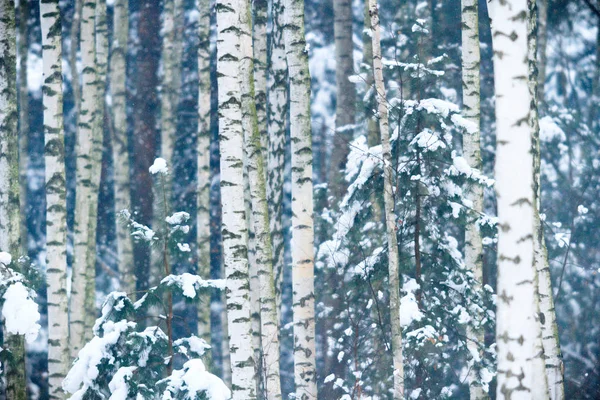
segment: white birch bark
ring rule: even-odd
[[[70,307],[71,358],[75,359],[85,343],[85,315],[86,289],[88,282],[88,262],[87,258],[89,242],[90,204],[93,200],[92,185],[92,175],[94,146],[93,139],[96,124],[98,103],[97,92],[95,26],[95,14],[96,0],[90,0],[85,2],[82,8],[81,31],[82,89],[77,131],[76,156],[76,190],[74,236],[74,250]]]
[[[540,132],[538,116],[539,95],[544,93],[539,91],[540,79],[538,75],[538,28],[536,16],[536,0],[528,0],[529,10],[528,31],[529,91],[532,97],[532,104],[529,121],[532,131],[533,178],[534,198],[534,226],[533,230],[534,250],[534,266],[536,274],[537,292],[536,300],[538,319],[540,327],[540,338],[536,345],[536,353],[542,352],[544,356],[536,360],[538,368],[545,372],[545,383],[547,387],[545,392],[538,392],[539,396],[549,395],[550,400],[564,400],[563,372],[562,355],[560,348],[548,258],[540,216],[541,198],[541,186],[540,169],[541,165]],[[540,19],[544,16],[540,15]]]
[[[0,251],[10,252],[15,262],[23,251],[21,244],[21,205],[20,201],[21,187],[19,180],[19,146],[17,101],[16,22],[14,0],[0,0],[0,177]],[[6,389],[5,393],[7,399],[26,400],[25,351],[24,337],[20,335],[13,335],[4,330],[4,348],[8,349],[10,356],[3,364],[4,368]]]
[[[463,151],[465,159],[471,168],[482,170],[480,139],[480,59],[478,4],[478,0],[462,0],[462,67],[463,111],[464,117],[478,128],[475,132],[463,134]],[[477,293],[481,293],[483,280],[482,268],[483,264],[483,254],[482,239],[477,220],[483,211],[483,187],[477,183],[467,188],[467,197],[473,204],[472,209],[475,216],[468,223],[465,230],[465,263],[473,275],[476,285],[472,290]],[[478,354],[482,355],[480,350],[484,345],[484,333],[482,328],[469,325],[467,329],[467,345],[470,354]],[[474,360],[470,360],[469,371],[469,386],[471,399],[485,399],[489,396],[483,389],[477,369],[473,365]],[[481,316],[476,316],[474,320],[476,324],[481,320]]]
[[[197,191],[197,235],[198,257],[198,274],[205,279],[210,278],[210,187],[211,183],[210,168],[210,124],[211,102],[210,57],[210,0],[198,0],[198,10],[200,14],[198,30],[199,39],[198,58],[199,89],[198,96],[198,130],[197,153],[198,172],[197,179],[198,184]],[[198,336],[210,343],[211,336],[210,313],[210,293],[201,297],[198,312]]]
[[[46,216],[46,263],[48,311],[48,365],[49,395],[50,399],[62,399],[67,398],[61,386],[69,367],[69,324],[68,320],[66,242],[66,203],[64,151],[64,142],[62,94],[62,68],[61,21],[58,1],[40,0],[40,8],[42,39],[43,72],[44,80],[43,89],[45,152]]]
[[[317,398],[315,335],[314,255],[313,185],[312,180],[312,142],[310,104],[310,77],[304,27],[304,0],[284,0],[284,38],[288,69],[290,93],[290,111],[292,211],[292,241],[291,245],[292,261],[294,354],[294,370],[296,389],[296,398],[303,400]]]
[[[251,6],[249,0],[243,0],[242,4],[241,27],[241,46],[242,58],[240,71],[242,95],[242,121],[251,206],[251,221],[254,234],[254,261],[256,265],[258,281],[258,301],[259,309],[261,357],[261,368],[256,368],[261,371],[264,382],[264,399],[271,400],[282,399],[279,366],[280,357],[279,340],[279,326],[276,308],[272,260],[272,251],[268,208],[266,194],[266,178],[263,145],[261,139],[265,136],[260,129],[265,124],[259,120],[256,104],[260,101],[255,92],[255,75],[251,20]],[[266,79],[263,74],[263,80],[257,79],[256,83],[260,82],[266,86]],[[262,97],[266,95],[263,90]]]
[[[82,8],[83,6],[83,0],[74,0],[73,7],[73,12],[71,24],[70,39],[69,67],[71,75],[71,84],[73,97],[76,121],[78,121],[80,109],[81,97],[80,77],[77,62],[77,58],[79,47]]]
[[[267,99],[267,139],[268,145],[267,166],[267,192],[273,253],[273,263],[276,297],[276,308],[279,316],[281,312],[281,297],[284,262],[284,240],[282,215],[284,191],[283,192],[285,159],[286,126],[288,106],[287,79],[287,66],[283,35],[283,0],[272,0],[271,5],[272,20],[270,41],[269,45],[271,57],[269,66]]]
[[[396,231],[396,223],[393,186],[393,177],[389,128],[388,112],[386,100],[386,91],[383,79],[383,71],[380,32],[380,24],[377,0],[369,0],[369,9],[371,18],[372,32],[373,69],[379,118],[379,124],[384,162],[384,202],[386,226],[386,232],[388,247],[388,263],[390,306],[390,315],[392,331],[391,343],[392,347],[394,384],[393,391],[393,400],[404,400],[404,371],[402,345],[402,329],[400,323],[400,312],[399,259]]]
[[[267,148],[268,144],[267,129],[267,25],[267,0],[251,0],[251,26],[254,63],[254,95],[256,108],[257,122],[260,135],[261,150],[263,154],[263,160],[267,160]]]
[[[216,5],[217,19],[217,60],[220,146],[221,156],[221,189],[223,252],[227,286],[226,290],[230,356],[232,373],[232,385],[233,399],[245,400],[256,398],[255,367],[253,357],[251,332],[247,237],[248,229],[245,216],[243,166],[243,140],[241,104],[241,93],[239,77],[241,56],[240,45],[240,2],[236,0],[219,0]]]
[[[540,326],[537,320],[536,272],[534,266],[534,205],[532,139],[532,129],[530,125],[532,98],[529,87],[528,38],[528,20],[530,13],[526,0],[493,0],[490,4],[490,14],[492,21],[496,99],[497,145],[495,173],[498,208],[498,236],[497,325],[496,332],[498,359],[497,399],[539,399],[548,397],[546,379],[539,349]]]
[[[130,169],[128,146],[126,104],[126,70],[127,42],[129,31],[129,0],[116,0],[113,9],[113,24],[114,28],[110,64],[110,88],[112,100],[113,131],[112,142],[112,151],[114,167],[114,184],[115,212],[116,216],[122,209],[131,210]],[[136,285],[134,269],[133,250],[132,240],[127,227],[117,219],[116,223],[117,243],[117,251],[120,289],[129,294],[134,295]]]

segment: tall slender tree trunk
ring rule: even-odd
[[[101,178],[102,174],[103,141],[104,135],[106,82],[108,61],[108,46],[106,0],[97,0],[95,13],[96,27],[96,47],[97,93],[96,120],[93,128],[91,162],[92,167],[90,185],[91,192],[90,211],[90,222],[88,228],[88,247],[86,256],[87,270],[87,278],[85,304],[86,315],[85,320],[85,341],[87,342],[93,338],[93,327],[95,323],[97,313],[96,306],[96,287],[95,283],[96,273],[96,235],[98,220],[98,210]]]
[[[127,123],[126,102],[127,104],[126,71],[127,43],[129,31],[129,0],[115,0],[113,11],[113,37],[110,61],[110,88],[112,100],[112,115],[113,127],[112,146],[114,181],[115,215],[119,215],[120,210],[131,210],[130,167],[128,147]],[[119,221],[117,216],[116,226],[117,242],[117,255],[120,285],[120,289],[130,295],[134,295],[136,284],[133,257],[133,244],[127,226]]]
[[[490,2],[490,14],[492,21],[496,99],[497,145],[495,170],[498,207],[498,227],[497,332],[498,372],[497,399],[532,398],[548,398],[548,390],[542,356],[539,352],[540,325],[537,319],[537,283],[534,259],[534,231],[535,197],[533,185],[532,128],[530,122],[536,106],[528,84],[529,68],[530,11],[527,2],[522,0],[496,1]]]
[[[241,4],[241,50],[242,56],[240,70],[242,97],[242,124],[244,132],[244,144],[251,202],[251,219],[254,236],[254,261],[257,268],[260,324],[261,366],[262,378],[265,387],[264,398],[269,400],[282,399],[279,366],[280,357],[279,340],[279,325],[277,316],[272,261],[272,251],[268,207],[266,193],[266,174],[262,139],[266,130],[266,121],[258,119],[258,110],[259,96],[264,101],[266,96],[266,79],[263,66],[259,69],[261,78],[256,80],[265,86],[259,95],[255,92],[255,73],[251,21],[251,5],[249,0],[243,0]],[[266,49],[262,49],[265,54],[266,62]],[[263,107],[261,114],[266,113]]]
[[[28,52],[29,46],[29,33],[28,24],[30,12],[30,6],[28,1],[21,1],[18,6],[19,20],[17,41],[17,50],[20,68],[18,72],[18,99],[19,103],[18,107],[19,111],[19,166],[20,174],[21,234],[21,245],[23,250],[23,254],[27,256],[28,242],[27,215],[27,209],[28,203],[27,199],[28,187],[27,172],[29,164],[29,154],[28,150],[29,146],[29,97],[27,67]]]
[[[77,56],[80,43],[81,17],[83,4],[84,0],[74,0],[73,13],[71,24],[70,39],[69,67],[71,74],[71,85],[73,96],[74,105],[76,117],[76,125],[79,118],[81,99],[81,92],[79,71],[77,65]]]
[[[45,150],[46,235],[46,248],[48,316],[48,362],[49,398],[54,399],[62,399],[66,397],[61,385],[69,367],[69,332],[67,286],[66,235],[66,205],[65,164],[62,94],[62,70],[61,21],[58,1],[40,0],[40,8],[42,39],[43,72],[44,80],[43,91]]]
[[[365,81],[367,93],[365,99],[365,117],[367,121],[367,139],[369,147],[378,145],[381,141],[378,122],[373,115],[373,111],[376,107],[373,85],[373,53],[372,40],[369,33],[371,30],[371,17],[369,11],[369,0],[364,0],[364,25],[362,38],[363,40],[363,55],[361,67],[361,71],[366,74]]]
[[[351,142],[353,138],[356,108],[356,91],[355,84],[348,79],[354,74],[352,16],[352,0],[334,0],[334,26],[336,73],[336,90],[337,94],[335,126],[328,181],[329,185],[329,193],[337,199],[342,199],[347,186],[343,172],[345,168]]]
[[[545,109],[545,83],[546,77],[547,55],[547,32],[548,10],[548,0],[537,0],[538,14],[538,24],[537,28],[538,46],[537,54],[538,66],[538,89],[537,93],[538,99],[538,105],[541,109]]]
[[[0,251],[8,251],[13,257],[13,267],[19,255],[23,253],[21,243],[21,214],[19,174],[19,144],[17,103],[16,38],[15,5],[13,0],[0,0],[0,61],[0,118]],[[5,364],[6,392],[7,399],[26,400],[25,354],[24,337],[20,335],[13,335],[4,331],[4,348],[8,350],[9,358]]]
[[[198,160],[197,193],[197,235],[198,257],[198,274],[205,279],[210,278],[210,189],[211,185],[210,162],[210,141],[211,136],[210,127],[211,105],[210,50],[210,0],[198,0],[198,10],[200,14],[199,23],[198,71],[199,81],[198,104],[198,130],[197,153]],[[198,336],[210,343],[211,333],[210,294],[202,295],[198,312]]]
[[[482,166],[480,139],[480,52],[478,6],[478,0],[462,0],[462,77],[464,117],[478,128],[473,132],[463,134],[463,152],[466,160],[470,167],[481,170]],[[483,186],[476,184],[468,188],[467,197],[473,204],[472,209],[475,215],[468,223],[465,230],[465,263],[472,273],[475,280],[476,287],[472,288],[474,292],[481,293],[483,280],[483,254],[482,239],[477,220],[483,212]],[[470,354],[481,354],[480,350],[484,344],[484,332],[481,327],[469,325],[467,329],[467,344]],[[489,396],[483,389],[480,378],[473,364],[476,360],[472,359],[470,363],[469,386],[471,399],[485,399]],[[476,316],[473,324],[478,324],[483,316]]]
[[[160,130],[160,137],[161,143],[160,156],[165,159],[170,167],[174,169],[174,161],[173,157],[176,141],[177,113],[181,83],[182,33],[184,21],[183,8],[183,0],[166,0],[164,4],[163,16],[162,67],[161,87],[160,100],[161,107]],[[159,248],[153,247],[151,251],[151,271],[150,278],[152,286],[160,282],[163,270],[162,253]],[[173,174],[169,174],[165,177],[166,181],[165,187],[167,191],[166,200],[169,204],[163,205],[158,201],[153,201],[153,227],[161,227],[163,221],[156,219],[161,215],[160,208],[164,206],[170,207],[172,188],[172,180]],[[155,185],[154,197],[157,196]]]
[[[400,313],[399,258],[396,231],[396,223],[393,184],[394,178],[392,168],[388,113],[386,101],[386,91],[383,79],[383,71],[380,32],[380,24],[377,0],[369,0],[369,10],[371,18],[372,30],[373,64],[373,70],[379,118],[379,126],[381,135],[384,164],[384,202],[388,251],[388,263],[390,306],[390,314],[392,331],[393,371],[394,380],[393,399],[398,400],[404,399],[404,371],[402,347],[402,329],[400,323]]]
[[[87,260],[89,241],[90,205],[93,200],[93,196],[98,194],[92,193],[92,174],[94,151],[94,132],[98,117],[97,112],[98,100],[96,64],[95,19],[96,0],[86,1],[82,9],[81,28],[82,87],[81,100],[78,119],[76,152],[77,156],[76,181],[75,221],[74,230],[74,253],[70,310],[71,356],[74,360],[85,343],[85,317],[86,287],[88,283],[88,265]]]
[[[537,107],[539,103],[538,94],[540,81],[538,75],[537,38],[540,37],[536,17],[536,0],[528,0],[529,10],[528,30],[529,90],[532,97],[532,105],[529,122],[532,130],[533,178],[534,200],[533,204],[534,220],[533,234],[534,248],[534,267],[536,275],[537,291],[536,295],[537,317],[540,327],[539,333],[540,337],[536,344],[536,353],[542,352],[543,356],[536,359],[536,367],[545,373],[544,391],[537,392],[538,396],[548,396],[552,400],[564,400],[564,395],[562,354],[560,348],[548,258],[540,216],[541,198],[541,171],[540,132]]]
[[[243,156],[243,141],[240,80],[239,80],[241,56],[240,45],[240,22],[241,2],[237,0],[219,0],[216,5],[217,17],[217,60],[220,151],[223,250],[227,285],[227,306],[230,356],[232,371],[232,385],[233,399],[243,400],[256,398],[255,366],[253,361],[251,332],[247,237],[248,229],[246,221],[244,199]]]
[[[296,399],[317,399],[315,336],[314,249],[313,191],[312,174],[312,144],[310,104],[310,75],[308,67],[308,53],[306,46],[304,23],[304,0],[284,0],[284,38],[288,69],[290,93],[290,120],[292,179],[292,243],[291,248],[292,260],[293,303],[294,359]]]
[[[287,113],[288,109],[287,76],[287,67],[283,33],[283,0],[271,0],[271,13],[272,17],[269,47],[270,59],[268,75],[267,108],[267,140],[268,144],[267,167],[267,197],[269,209],[271,234],[273,253],[273,273],[275,282],[276,300],[276,307],[280,320],[282,286],[284,263],[284,237],[282,216],[284,193],[283,187],[284,181],[286,130]]]
[[[252,42],[254,62],[254,96],[255,100],[258,130],[260,134],[260,141],[263,160],[266,160],[268,151],[267,120],[267,45],[267,0],[251,0],[252,10],[252,19],[251,23],[252,29]]]

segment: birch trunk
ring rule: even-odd
[[[114,169],[114,182],[115,216],[123,209],[131,210],[130,168],[128,148],[126,103],[127,99],[126,84],[126,70],[127,42],[129,31],[129,0],[116,0],[114,4],[113,19],[113,37],[110,64],[110,88],[112,100],[113,131],[112,142],[112,150]],[[116,219],[116,223],[118,268],[119,272],[120,290],[134,296],[136,286],[135,277],[132,240],[127,227]]]
[[[69,67],[71,74],[71,82],[76,120],[76,125],[78,120],[80,112],[81,94],[80,80],[79,71],[77,65],[77,54],[79,49],[79,45],[81,24],[81,17],[83,4],[83,0],[74,0],[72,22],[71,21],[70,42]]]
[[[82,9],[81,28],[82,89],[77,130],[76,159],[76,190],[74,236],[74,251],[70,305],[71,358],[75,359],[85,343],[85,315],[86,289],[88,282],[88,264],[87,260],[89,241],[90,205],[93,200],[92,174],[94,151],[94,132],[98,117],[97,109],[98,103],[97,92],[96,54],[95,31],[95,14],[96,0],[86,1]]]
[[[219,119],[219,137],[221,156],[221,188],[223,251],[227,286],[226,290],[230,356],[232,372],[232,387],[233,399],[243,400],[256,398],[255,366],[253,360],[251,330],[247,240],[248,230],[245,213],[243,167],[243,140],[240,83],[239,79],[241,55],[240,48],[240,2],[236,0],[219,0],[216,5],[217,19],[217,60]]]
[[[211,89],[210,66],[210,0],[198,0],[198,10],[200,14],[199,25],[198,69],[199,81],[198,106],[198,131],[197,152],[198,156],[197,197],[197,235],[198,257],[198,274],[205,279],[210,278],[210,188],[211,184],[210,167],[210,143]],[[211,334],[210,307],[211,301],[209,293],[201,297],[198,312],[198,336],[210,344]]]
[[[21,213],[19,175],[19,146],[17,100],[16,41],[15,6],[13,0],[0,0],[0,47],[0,102],[0,250],[7,251],[17,260],[19,255],[23,253],[21,245]],[[20,335],[13,335],[4,331],[5,348],[10,356],[5,364],[6,392],[7,399],[26,400],[25,356],[24,337]]]
[[[183,0],[166,0],[164,4],[163,18],[162,65],[162,70],[160,104],[161,104],[160,133],[161,142],[160,155],[166,160],[168,165],[174,168],[173,154],[175,146],[177,123],[177,112],[181,79],[180,71],[182,54],[182,31],[184,22],[183,9]],[[167,192],[165,197],[168,204],[157,201],[153,201],[153,227],[157,230],[164,222],[157,218],[163,214],[161,209],[170,209],[173,173],[163,177],[166,181],[164,186]],[[150,278],[151,286],[158,284],[163,276],[162,253],[158,247],[151,247],[151,273]],[[155,199],[164,197],[156,192],[156,186],[153,186]]]
[[[400,310],[399,261],[398,246],[396,232],[394,195],[393,188],[393,177],[389,128],[388,111],[386,101],[386,91],[383,79],[383,71],[380,34],[380,24],[377,0],[369,0],[369,6],[372,28],[373,70],[379,118],[379,129],[381,134],[384,163],[384,202],[387,240],[388,244],[388,263],[390,306],[390,313],[392,332],[391,342],[393,354],[393,373],[394,379],[393,400],[404,400],[404,372],[402,346],[402,331],[400,323]]]
[[[286,124],[288,107],[287,78],[287,66],[283,35],[283,0],[272,0],[271,5],[272,22],[269,47],[270,51],[270,65],[268,77],[267,106],[267,136],[268,140],[267,171],[267,195],[270,219],[270,225],[273,253],[273,274],[275,283],[276,301],[276,308],[281,321],[281,299],[284,263],[284,237],[282,215],[284,196],[284,180],[286,131]]]
[[[284,0],[284,38],[288,69],[290,93],[290,113],[292,210],[292,243],[293,321],[294,345],[294,370],[296,390],[296,398],[302,400],[317,399],[315,335],[314,253],[313,189],[312,176],[312,140],[310,115],[310,75],[308,67],[308,54],[304,26],[304,0]]]
[[[69,367],[69,324],[68,319],[66,243],[66,203],[64,151],[64,142],[62,92],[61,22],[58,1],[40,0],[40,14],[41,18],[43,69],[44,82],[43,89],[45,153],[46,233],[46,247],[48,319],[48,363],[49,397],[54,400],[67,398],[61,386]]]
[[[497,145],[495,173],[498,208],[498,231],[497,330],[498,372],[497,399],[535,398],[548,398],[547,387],[543,364],[539,362],[543,356],[537,352],[541,328],[537,320],[536,285],[536,272],[534,266],[534,206],[532,140],[532,128],[530,123],[535,104],[527,84],[529,75],[528,50],[528,23],[530,11],[525,0],[495,1],[490,2],[490,14],[492,21],[496,99]]]
[[[480,59],[478,4],[478,0],[462,0],[462,77],[464,117],[477,127],[476,132],[463,134],[463,151],[465,159],[471,168],[482,170],[482,164],[480,142]],[[467,267],[472,273],[477,286],[471,289],[477,293],[481,293],[483,280],[483,256],[482,239],[477,220],[483,212],[483,187],[477,183],[468,188],[467,197],[473,204],[472,209],[475,216],[468,224],[465,230],[465,260]],[[480,350],[484,344],[484,331],[480,327],[468,325],[467,330],[467,344],[470,354],[481,354]],[[473,365],[474,360],[470,360],[469,377],[470,399],[485,399],[489,396],[483,389],[477,369]],[[481,316],[476,316],[475,324],[479,323]]]
[[[267,148],[268,144],[267,129],[267,35],[267,0],[251,0],[252,6],[252,19],[251,23],[252,29],[252,42],[254,62],[254,84],[256,111],[258,128],[260,135],[260,141],[263,160],[267,160]]]
[[[365,83],[367,92],[363,101],[365,102],[365,117],[367,121],[367,139],[369,147],[375,146],[381,143],[381,139],[377,120],[373,115],[373,111],[376,107],[375,103],[373,85],[373,51],[371,35],[369,33],[371,30],[371,17],[369,11],[369,0],[364,0],[364,10],[363,45],[363,55],[361,69],[366,75]]]
[[[105,105],[106,83],[108,56],[108,44],[107,29],[106,0],[97,0],[95,13],[96,29],[95,39],[96,43],[97,94],[96,119],[93,129],[91,161],[91,182],[90,220],[88,228],[88,247],[86,256],[87,270],[87,279],[85,303],[86,316],[85,321],[85,343],[93,338],[93,327],[97,316],[96,303],[96,287],[95,283],[96,273],[96,236],[99,198],[102,169]]]
[[[541,196],[541,171],[540,132],[537,107],[538,103],[539,81],[537,64],[537,38],[539,33],[536,21],[536,8],[535,0],[528,0],[530,14],[529,19],[529,35],[528,39],[529,61],[529,91],[532,97],[532,106],[530,114],[530,124],[532,132],[533,177],[534,199],[533,205],[534,213],[533,239],[534,243],[534,264],[537,285],[536,302],[538,319],[540,327],[540,338],[536,346],[536,353],[542,352],[543,356],[536,360],[536,367],[545,372],[545,383],[546,387],[544,392],[537,392],[538,396],[548,396],[552,400],[564,400],[562,352],[560,348],[550,273],[548,257],[544,239],[543,226],[540,218]]]
[[[547,32],[548,10],[548,0],[537,0],[538,12],[538,28],[537,26],[538,44],[537,56],[538,62],[538,89],[537,93],[538,99],[538,106],[541,102],[542,110],[545,105],[545,84],[546,76],[547,54],[546,47],[547,49]]]
[[[244,0],[242,4],[241,27],[241,46],[242,58],[240,71],[242,96],[242,124],[244,132],[244,143],[251,201],[251,219],[254,236],[254,261],[257,269],[260,324],[261,368],[256,368],[262,372],[261,380],[264,380],[264,398],[268,400],[282,399],[280,380],[279,363],[280,359],[279,338],[279,326],[276,308],[272,261],[272,251],[268,208],[266,194],[266,177],[262,139],[265,135],[261,134],[260,128],[266,124],[258,118],[258,108],[256,104],[260,102],[259,96],[265,97],[264,88],[260,96],[255,91],[255,84],[254,77],[255,73],[251,24],[251,8],[249,0]],[[266,79],[263,66],[261,66],[262,72],[262,78],[256,81],[266,86]]]
[[[341,199],[345,193],[347,184],[343,173],[345,169],[351,141],[353,140],[356,106],[356,91],[355,84],[349,81],[349,77],[354,74],[352,16],[352,0],[333,0],[336,71],[336,90],[337,94],[336,107],[335,128],[329,173],[329,193],[337,199]]]
[[[23,250],[23,254],[27,255],[28,243],[27,214],[27,208],[28,204],[27,199],[28,187],[27,172],[29,164],[29,153],[28,155],[29,142],[28,138],[29,132],[29,92],[28,87],[27,64],[29,41],[29,33],[28,24],[30,12],[30,6],[28,1],[21,1],[18,6],[19,22],[17,40],[17,49],[20,68],[18,72],[18,84],[19,132],[19,163],[20,177],[21,239],[21,245]]]

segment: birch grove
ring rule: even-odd
[[[0,372],[0,398],[15,399],[312,399],[600,399],[600,285],[598,239],[600,180],[600,125],[596,119],[600,69],[600,6],[593,0],[330,1],[306,0],[24,1],[0,0]]]

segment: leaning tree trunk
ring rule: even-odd
[[[42,39],[43,73],[44,79],[43,90],[45,150],[46,236],[47,291],[48,313],[48,365],[49,397],[53,399],[62,399],[66,397],[61,385],[69,367],[69,333],[67,285],[66,236],[66,199],[64,149],[62,74],[61,23],[58,0],[40,0],[40,8]]]
[[[93,339],[93,327],[95,323],[97,313],[96,306],[96,287],[95,283],[96,273],[96,236],[100,187],[102,171],[103,142],[104,134],[106,81],[108,57],[107,19],[106,10],[106,0],[97,0],[95,13],[96,29],[95,38],[96,42],[97,96],[97,104],[96,108],[97,116],[93,128],[91,162],[92,167],[90,185],[91,194],[90,209],[90,220],[88,228],[88,249],[86,254],[87,278],[85,305],[86,314],[85,321],[85,342]]]
[[[532,97],[532,105],[529,121],[532,133],[533,177],[534,200],[533,204],[534,216],[533,238],[534,244],[534,266],[536,274],[537,292],[536,301],[538,318],[540,327],[540,338],[536,346],[536,353],[543,352],[543,357],[537,358],[538,368],[545,372],[545,383],[547,387],[538,392],[537,396],[548,396],[552,400],[564,400],[563,372],[562,355],[560,348],[548,258],[543,231],[543,225],[540,218],[541,196],[541,187],[540,170],[541,164],[540,141],[540,132],[537,106],[539,102],[539,81],[537,64],[537,24],[535,8],[535,0],[529,0],[528,40],[529,80],[529,91]]]
[[[257,269],[259,292],[260,333],[261,355],[259,362],[263,363],[257,370],[261,371],[264,382],[265,400],[282,399],[280,380],[279,364],[280,360],[279,337],[279,325],[277,315],[272,260],[272,251],[268,208],[266,194],[266,177],[262,138],[264,137],[260,128],[266,128],[265,121],[259,119],[256,104],[261,100],[255,93],[253,45],[252,41],[251,18],[251,6],[249,0],[243,0],[241,4],[241,49],[242,57],[240,67],[240,72],[242,95],[242,124],[244,132],[244,144],[251,202],[251,219],[254,236],[254,260]],[[263,67],[262,78],[256,80],[266,87],[266,80]],[[264,88],[261,95],[264,102],[265,92]]]
[[[19,255],[23,253],[21,245],[21,213],[19,175],[19,146],[17,101],[16,44],[15,5],[13,0],[0,0],[0,66],[0,251],[9,252],[13,257],[13,267]],[[6,390],[7,399],[26,400],[25,358],[24,337],[20,335],[13,335],[4,331],[4,346],[8,351],[9,356],[5,364]]]
[[[71,358],[75,359],[85,343],[85,317],[86,289],[89,277],[87,258],[89,239],[90,205],[97,193],[92,192],[92,175],[94,152],[94,132],[98,117],[97,112],[98,100],[96,64],[95,19],[96,0],[85,1],[82,11],[81,28],[82,86],[81,100],[78,119],[76,151],[77,158],[76,175],[76,190],[74,236],[74,251],[71,294],[70,301],[70,332]]]
[[[267,99],[267,139],[268,145],[267,166],[267,198],[269,207],[270,225],[273,253],[273,266],[276,296],[276,308],[279,316],[281,312],[281,300],[284,260],[284,240],[282,214],[284,199],[284,174],[287,112],[287,66],[283,35],[283,0],[272,0],[271,7],[272,21],[269,47],[271,56],[269,66]]]
[[[293,314],[294,346],[294,367],[296,390],[296,398],[301,400],[317,398],[315,337],[314,254],[313,186],[312,179],[312,140],[310,115],[310,77],[304,27],[304,0],[284,0],[284,37],[287,60],[290,92],[290,111],[292,211],[292,247]]]
[[[463,135],[463,154],[470,167],[478,170],[482,170],[482,164],[480,142],[480,59],[478,0],[462,0],[462,77],[464,117],[476,127],[475,132],[468,132]],[[469,220],[465,230],[465,263],[473,275],[476,286],[471,289],[477,293],[482,293],[483,271],[483,254],[482,239],[478,224],[478,218],[483,212],[483,187],[478,184],[474,184],[467,189],[467,199],[472,202],[472,209],[474,216]],[[481,354],[481,350],[485,345],[483,327],[468,325],[467,330],[467,344],[470,354]],[[474,365],[475,360],[471,359],[469,367],[469,379],[470,399],[488,399],[488,395],[483,389],[478,372]],[[480,323],[483,316],[479,315],[473,320],[475,325]]]
[[[210,188],[211,184],[210,163],[210,147],[211,137],[210,126],[211,102],[210,53],[210,0],[198,0],[198,10],[200,14],[199,24],[198,71],[199,80],[198,105],[198,130],[197,153],[198,158],[197,195],[197,234],[198,256],[198,274],[205,279],[210,278]],[[198,312],[198,336],[210,344],[211,334],[210,315],[210,293],[202,296]]]
[[[219,118],[222,219],[223,249],[227,286],[227,308],[230,356],[232,371],[232,385],[233,399],[243,400],[256,398],[255,366],[253,360],[250,314],[247,235],[248,231],[245,214],[243,166],[243,141],[240,80],[239,79],[241,54],[240,49],[240,2],[236,0],[219,0],[216,5],[217,17],[217,61]]]
[[[119,215],[120,210],[131,210],[130,168],[128,148],[127,121],[126,101],[127,97],[126,84],[127,58],[127,43],[129,31],[129,0],[116,0],[114,4],[113,18],[114,38],[112,42],[110,65],[110,86],[112,102],[112,119],[113,125],[112,146],[114,181],[115,215]],[[119,222],[117,217],[116,225],[117,243],[117,255],[120,286],[121,290],[135,297],[135,290],[136,286],[135,279],[132,238],[126,225]]]
[[[528,84],[529,69],[528,56],[528,20],[530,13],[527,2],[523,0],[493,0],[490,4],[490,15],[492,19],[492,35],[494,43],[494,61],[496,100],[497,141],[495,173],[498,208],[498,231],[497,326],[496,330],[498,361],[497,399],[522,398],[548,398],[548,393],[543,362],[539,362],[543,354],[537,353],[540,326],[537,320],[536,275],[534,260],[534,205],[532,141],[532,128],[529,122],[535,106]]]
[[[394,379],[393,400],[404,400],[404,371],[402,347],[402,331],[400,323],[400,312],[399,261],[398,246],[396,232],[396,223],[393,186],[393,177],[387,103],[386,102],[386,91],[383,79],[383,71],[380,34],[380,24],[377,0],[369,0],[369,8],[371,17],[372,33],[373,67],[374,80],[378,107],[380,134],[381,134],[384,166],[384,202],[388,251],[388,263],[390,306],[390,313],[392,332],[391,342],[393,354],[393,375]]]
[[[352,16],[352,0],[334,0],[334,25],[336,72],[336,91],[337,95],[336,106],[335,130],[331,155],[331,164],[329,170],[329,193],[337,199],[342,199],[347,186],[343,172],[346,166],[347,157],[350,149],[350,143],[353,139],[356,107],[356,91],[355,84],[348,79],[354,74]]]

